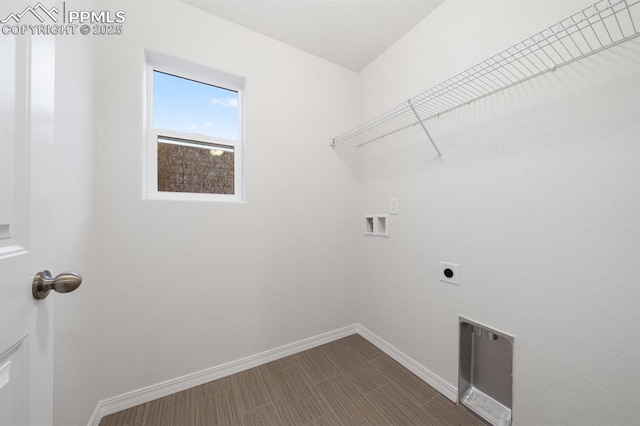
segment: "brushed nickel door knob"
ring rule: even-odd
[[[46,298],[52,289],[59,293],[66,293],[71,292],[78,288],[82,282],[82,277],[77,272],[68,272],[62,273],[53,278],[51,274],[47,269],[36,274],[33,281],[32,290],[33,297],[38,300]]]

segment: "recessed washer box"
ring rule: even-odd
[[[367,236],[373,236],[375,235],[374,230],[375,217],[372,215],[367,215],[363,218],[365,219],[365,224],[364,222],[365,228],[364,235]]]
[[[374,214],[370,215],[364,215],[365,223],[365,230],[364,235],[367,236],[385,237],[389,237],[389,227],[388,214]]]
[[[387,214],[383,214],[381,215],[376,215],[375,220],[374,227],[375,235],[379,237],[389,237],[389,223]]]

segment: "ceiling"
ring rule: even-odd
[[[357,72],[361,70],[441,4],[445,0],[181,0],[187,3],[225,19]]]

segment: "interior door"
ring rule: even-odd
[[[52,425],[52,341],[53,297],[36,301],[32,295],[32,282],[36,273],[51,266],[52,260],[51,225],[52,163],[54,131],[54,36],[8,35],[0,32],[0,425]],[[14,6],[19,2],[6,2],[0,8],[0,19],[4,19],[8,12],[19,12],[23,9],[6,11],[8,4]]]

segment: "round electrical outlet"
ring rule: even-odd
[[[440,263],[439,276],[440,281],[456,285],[459,285],[460,273],[459,265],[454,263],[445,262],[441,261]]]

